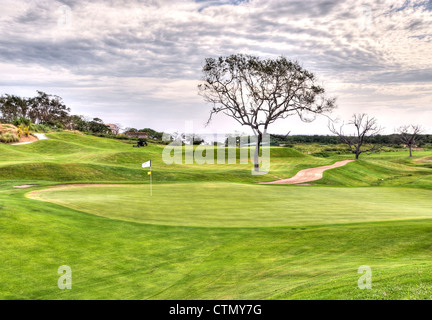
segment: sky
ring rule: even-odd
[[[399,126],[406,124],[419,124],[432,134],[432,0],[372,0],[309,1],[253,0],[248,1],[232,0],[156,0],[138,1],[118,0],[8,1],[0,0],[0,94],[15,94],[26,97],[36,96],[36,89],[60,96],[74,114],[101,118],[107,123],[120,123],[123,127],[150,128],[166,132],[185,131],[187,121],[192,121],[195,132],[251,132],[225,115],[217,115],[208,127],[204,127],[211,108],[198,93],[197,86],[202,79],[202,68],[205,58],[242,53],[268,58],[276,58],[280,56],[299,61],[302,66],[315,74],[329,96],[336,96],[338,108],[330,116],[347,122],[354,113],[366,113],[376,118],[386,133],[391,134]],[[268,130],[272,133],[287,134],[329,134],[326,117],[318,117],[313,123],[303,123],[296,116],[275,122]]]

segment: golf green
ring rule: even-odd
[[[206,227],[264,227],[287,226],[303,226],[425,218],[432,218],[432,191],[412,188],[391,187],[383,188],[371,187],[355,188],[300,186],[269,186],[226,183],[183,183],[179,184],[159,184],[153,186],[153,196],[150,197],[150,185],[90,185],[57,187],[29,193],[28,197],[38,200],[47,201],[83,212],[113,219],[160,225]]]

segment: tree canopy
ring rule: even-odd
[[[212,58],[207,58],[203,67],[203,81],[199,86],[199,93],[208,102],[213,104],[208,121],[209,124],[215,114],[222,113],[229,116],[242,125],[250,127],[257,138],[255,154],[255,171],[259,171],[258,157],[263,135],[267,133],[269,125],[280,119],[295,115],[299,116],[302,121],[308,122],[313,121],[316,115],[331,112],[335,107],[335,99],[326,97],[324,88],[318,85],[314,74],[301,67],[298,62],[289,61],[284,56],[276,59],[262,59],[255,56],[238,54],[226,57]]]
[[[60,97],[55,95],[51,95],[41,91],[37,91],[38,95],[36,97],[28,98],[18,97],[20,96],[6,94],[0,97],[0,119],[4,122],[12,123],[17,118],[31,119],[31,122],[38,124],[65,125],[71,120],[69,115],[70,109],[65,105]]]
[[[87,132],[99,134],[109,134],[111,133],[111,129],[106,125],[103,122],[100,118],[94,118],[91,120],[86,120],[84,116],[81,116],[75,115],[73,116],[72,117],[72,125],[73,129],[78,130],[83,132]]]

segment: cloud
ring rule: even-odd
[[[59,95],[63,94],[66,102],[77,112],[97,113],[103,119],[122,115],[119,120],[136,127],[155,127],[162,130],[166,123],[174,123],[192,117],[205,120],[209,109],[197,95],[196,85],[201,77],[201,67],[205,58],[242,52],[267,57],[285,56],[299,61],[307,68],[316,73],[333,94],[338,96],[341,113],[352,113],[359,109],[358,101],[367,100],[369,104],[388,111],[394,106],[400,112],[411,112],[411,104],[405,104],[406,100],[422,102],[418,107],[424,109],[430,101],[424,95],[431,82],[431,1],[382,0],[378,1],[333,0],[293,1],[272,0],[230,1],[171,1],[165,0],[131,1],[116,0],[91,2],[79,0],[61,1],[37,0],[32,2],[20,1],[1,1],[3,14],[0,18],[0,57],[3,78],[0,82],[2,91],[28,92],[46,88]],[[401,93],[394,96],[380,94],[379,90],[396,86]],[[230,124],[222,119],[213,127]],[[371,91],[355,91],[366,85]],[[313,130],[326,133],[326,128],[317,127]],[[149,124],[149,113],[153,118]]]

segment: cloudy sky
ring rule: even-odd
[[[210,108],[198,94],[197,85],[201,78],[201,69],[205,58],[241,53],[273,58],[281,55],[300,62],[303,66],[316,74],[329,94],[337,97],[338,108],[332,116],[347,119],[355,112],[364,112],[376,117],[389,134],[398,126],[412,123],[421,124],[432,134],[432,1],[379,0],[370,1],[346,0],[296,1],[266,0],[182,0],[178,1],[158,0],[133,1],[123,0],[86,1],[76,0],[49,1],[0,1],[0,94],[8,93],[34,97],[37,89],[61,96],[73,113],[102,118],[107,123],[120,123],[125,127],[149,127],[162,131],[184,130],[185,121],[193,121],[195,132],[235,131],[250,132],[223,115],[216,117],[210,127],[204,128]],[[311,134],[328,134],[327,120],[323,118],[307,125],[295,118],[277,121],[270,130],[274,133]]]

